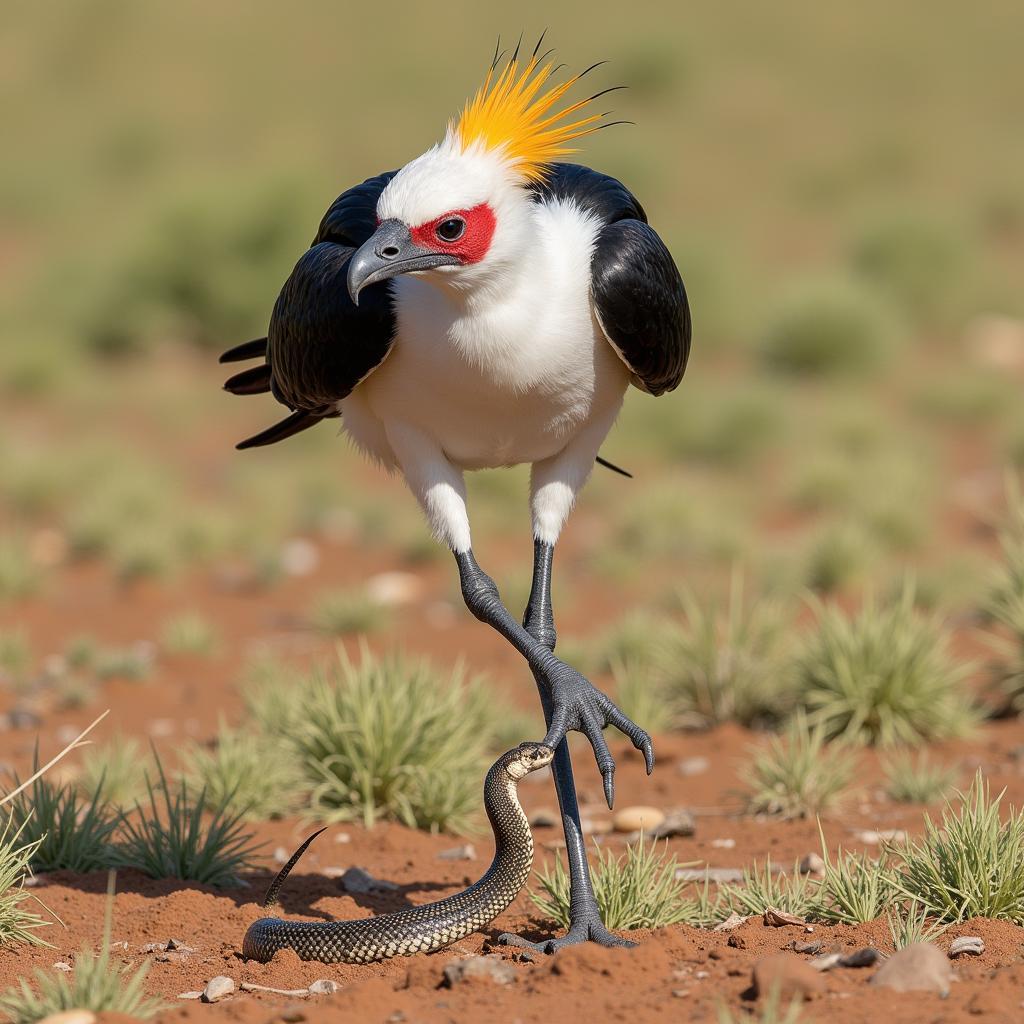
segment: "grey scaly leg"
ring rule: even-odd
[[[633,942],[614,935],[606,929],[601,919],[593,890],[579,813],[568,744],[563,738],[556,749],[552,770],[563,825],[570,878],[570,926],[565,935],[537,943],[507,932],[498,939],[503,943],[553,953],[560,948],[590,940],[606,946],[635,946]],[[553,652],[556,642],[551,595],[551,576],[554,547],[536,539],[532,587],[524,619],[524,627],[530,635]],[[544,678],[535,671],[534,675],[544,712],[546,727],[551,725],[551,703]]]

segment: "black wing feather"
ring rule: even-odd
[[[614,347],[632,372],[635,385],[655,396],[672,390],[680,384],[688,359],[692,329],[686,290],[669,251],[654,230],[648,224],[646,214],[636,197],[618,180],[580,165],[554,164],[546,180],[535,187],[538,201],[571,200],[604,225],[597,237],[591,262],[592,300],[602,327]]]
[[[301,257],[283,287],[272,312],[268,336],[232,348],[220,358],[225,363],[264,356],[265,363],[233,375],[224,386],[234,394],[256,394],[270,391],[293,415],[239,444],[240,448],[256,447],[284,439],[337,414],[337,404],[383,361],[394,341],[395,328],[390,281],[364,288],[357,308],[349,298],[346,283],[347,266],[351,253],[375,231],[377,200],[395,172],[387,172],[366,181],[339,196],[324,215],[311,248]]]

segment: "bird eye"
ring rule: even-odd
[[[466,226],[465,222],[462,218],[452,217],[444,220],[437,227],[435,232],[438,238],[446,242],[453,242],[459,239],[463,235]]]

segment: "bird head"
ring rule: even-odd
[[[590,102],[610,89],[567,105],[561,104],[568,91],[591,69],[558,82],[557,69],[538,49],[521,65],[517,50],[501,68],[496,57],[480,89],[448,127],[443,140],[400,170],[383,191],[377,205],[378,228],[349,260],[348,289],[354,302],[364,287],[402,274],[419,273],[453,288],[471,288],[523,253],[529,239],[530,205],[529,186],[543,181],[549,164],[574,151],[567,143],[601,128],[603,115],[581,113]]]

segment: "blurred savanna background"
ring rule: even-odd
[[[53,5],[7,2],[0,15],[0,648],[3,760],[24,772],[36,741],[49,754],[103,708],[112,708],[93,753],[63,769],[75,784],[131,782],[146,742],[223,794],[255,774],[296,703],[311,720],[329,703],[342,729],[355,708],[294,680],[344,647],[352,674],[367,651],[425,657],[441,677],[459,663],[516,712],[493,724],[496,745],[542,732],[532,684],[519,659],[462,608],[454,570],[401,485],[362,461],[330,422],[275,447],[237,454],[232,445],[281,415],[270,398],[235,399],[221,391],[220,351],[264,332],[275,296],[332,200],[347,187],[424,151],[482,79],[496,44],[543,31],[571,70],[607,59],[589,81],[629,88],[608,98],[622,124],[589,138],[578,159],[627,182],[674,253],[689,292],[695,329],[689,370],[679,391],[656,401],[633,390],[603,455],[633,472],[631,481],[598,469],[560,545],[556,589],[561,649],[661,737],[718,726],[711,748],[744,751],[763,728],[789,728],[797,746],[839,737],[871,747],[947,740],[1012,720],[1024,692],[1024,512],[1017,483],[1024,465],[1024,90],[1020,62],[1024,9],[1019,3],[633,3],[608,10],[576,2],[374,4],[93,0]],[[524,470],[478,473],[470,481],[476,550],[512,605],[525,603],[531,550]],[[348,778],[316,791],[314,811],[456,829],[477,809],[478,773],[463,768],[456,796],[361,798]],[[763,763],[749,805],[763,813],[810,814],[831,800],[774,778]],[[268,794],[245,792],[261,819],[286,809],[303,782],[294,778]],[[337,737],[303,736],[307,792]],[[481,737],[490,707],[475,698],[469,730]],[[627,796],[657,803],[638,774]],[[673,774],[663,801],[689,799]],[[423,682],[395,667],[412,693]]]

